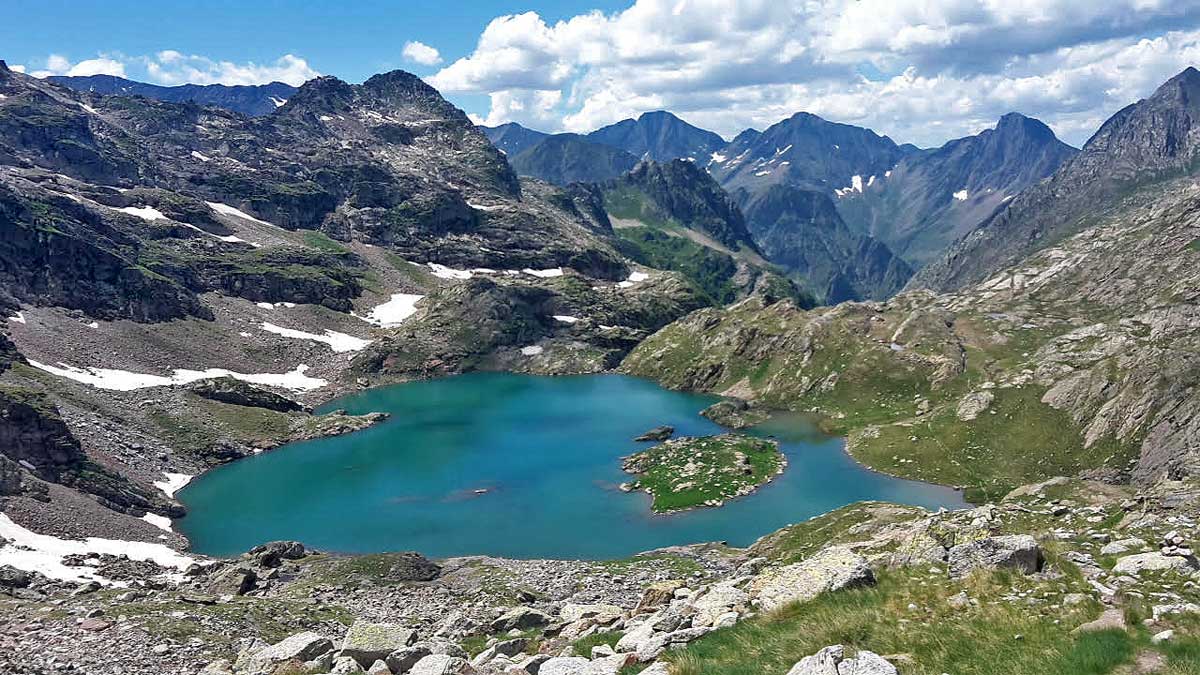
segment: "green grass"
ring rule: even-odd
[[[306,246],[328,252],[335,253],[346,253],[347,249],[340,243],[332,239],[322,232],[313,230],[304,230],[302,234],[303,241]]]
[[[878,586],[828,594],[806,604],[794,605],[715,632],[679,651],[667,654],[677,675],[751,675],[786,672],[794,663],[830,644],[844,644],[851,650],[864,649],[892,657],[905,675],[1008,675],[1012,673],[1037,673],[1041,675],[1079,675],[1107,673],[1134,657],[1134,637],[1117,632],[1070,635],[1071,628],[1094,617],[1095,607],[1052,609],[1056,595],[1037,605],[1002,600],[1012,587],[1030,587],[1035,581],[1001,572],[978,574],[959,583],[940,579],[929,584],[919,571],[886,571],[880,573]],[[960,610],[950,606],[946,599],[963,589],[981,604]]]
[[[1068,414],[1041,403],[1042,388],[1028,384],[1024,387],[994,389],[995,399],[989,409],[972,422],[959,421],[952,405],[910,423],[879,426],[876,432],[863,432],[851,436],[850,453],[865,463],[896,475],[945,484],[965,486],[972,501],[996,499],[1018,486],[1056,475],[1073,475],[1086,468],[1099,466],[1124,467],[1137,456],[1137,445],[1103,438],[1090,448],[1084,448],[1083,438]]]
[[[701,506],[712,500],[724,501],[738,496],[740,490],[767,482],[777,474],[785,459],[774,441],[734,435],[673,439],[631,456],[627,461],[627,469],[637,473],[636,488],[648,491],[653,495],[653,511],[666,512]],[[737,453],[743,454],[748,464],[738,465]],[[695,468],[690,474],[685,471],[688,464]],[[749,473],[744,472],[743,467],[749,467]]]
[[[607,631],[596,633],[586,637],[575,640],[572,644],[576,654],[590,658],[592,649],[597,646],[606,645],[614,648],[619,640],[624,636],[624,632],[620,631]]]
[[[680,272],[713,304],[724,305],[736,299],[737,291],[731,281],[737,270],[736,261],[729,255],[709,248],[684,237],[671,235],[661,230],[647,227],[618,228],[618,249],[625,255],[639,263],[655,268]]]

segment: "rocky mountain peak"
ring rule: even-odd
[[[5,60],[1,59],[0,60],[0,72],[5,72],[9,71],[9,69]]]
[[[354,101],[354,90],[353,86],[333,76],[322,76],[306,82],[289,98],[287,102],[280,110],[285,113],[304,112],[336,112],[348,109]]]
[[[1050,142],[1057,140],[1053,131],[1045,124],[1039,120],[1029,117],[1017,112],[1011,112],[1002,116],[995,127],[995,132],[1001,135],[1024,136],[1037,141]]]

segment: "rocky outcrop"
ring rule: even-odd
[[[747,401],[740,399],[726,399],[710,406],[701,411],[701,415],[724,427],[737,430],[748,428],[765,421],[770,416],[764,410],[753,409]]]
[[[417,638],[416,631],[394,624],[358,622],[351,626],[341,644],[340,655],[354,659],[362,668],[369,668],[377,661],[383,660],[396,651],[413,645]]]
[[[961,577],[979,569],[1006,568],[1029,574],[1040,571],[1044,561],[1041,549],[1034,538],[1028,535],[1011,535],[1007,536],[987,537],[955,546],[948,550],[948,561],[950,574],[955,577]]]
[[[281,395],[231,377],[221,377],[196,382],[189,386],[190,391],[200,397],[235,405],[262,408],[284,413],[302,411],[306,409],[303,405]]]
[[[879,655],[862,649],[854,657],[848,658],[842,645],[834,645],[823,649],[811,656],[806,657],[797,663],[788,671],[788,675],[899,675],[896,667]]]
[[[824,593],[853,587],[871,585],[875,583],[874,573],[866,559],[844,548],[833,547],[825,549],[811,558],[801,562],[764,572],[751,583],[750,592],[757,606],[768,611],[777,609],[791,603],[808,601]]]
[[[666,440],[672,436],[675,430],[673,426],[667,425],[663,425],[649,430],[645,433],[638,436],[634,440],[638,442],[654,442]]]
[[[29,469],[45,480],[58,481],[66,471],[79,468],[86,457],[78,441],[72,434],[50,400],[43,394],[27,389],[11,386],[0,386],[0,453]]]

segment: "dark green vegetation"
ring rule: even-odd
[[[732,280],[738,269],[733,257],[704,246],[682,236],[669,234],[661,229],[646,227],[632,227],[617,230],[621,239],[617,245],[620,252],[635,261],[652,268],[670,270],[679,272],[692,282],[711,304],[720,305],[728,304],[737,298],[738,291]]]
[[[667,512],[703,506],[721,506],[724,501],[749,494],[760,485],[770,481],[783,470],[786,460],[775,441],[734,435],[672,439],[626,458],[623,463],[623,470],[638,476],[631,488],[646,491],[653,496],[652,509],[657,512]]]

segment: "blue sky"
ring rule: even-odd
[[[650,110],[665,109],[728,137],[747,127],[762,128],[802,110],[884,132],[899,141],[929,146],[991,126],[1001,114],[1014,110],[1044,119],[1067,141],[1080,145],[1103,120],[1188,65],[1200,64],[1200,0],[689,0],[433,1],[381,2],[171,2],[19,0],[6,6],[0,29],[0,57],[35,74],[106,72],[163,84],[189,82],[242,84],[281,79],[298,83],[317,74],[331,74],[356,83],[377,72],[403,67],[420,75],[484,124],[514,121],[548,131],[584,131]]]

